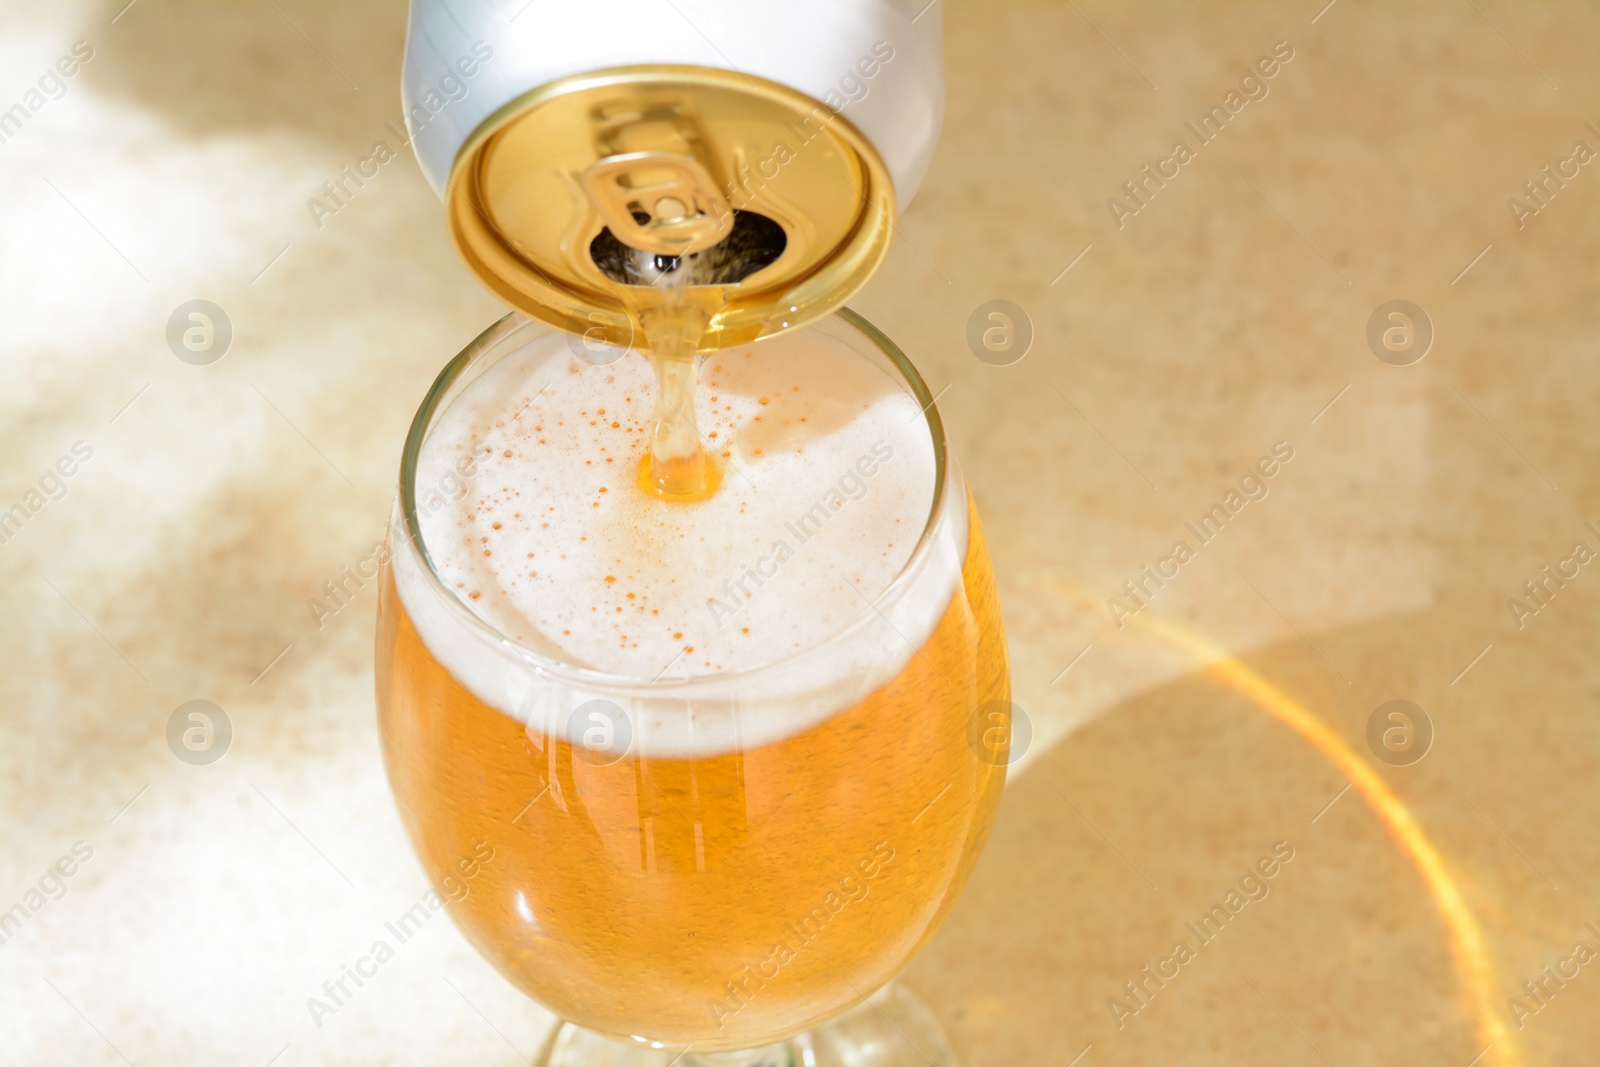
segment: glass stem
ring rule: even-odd
[[[709,1052],[687,1055],[682,1062],[688,1067],[800,1067],[793,1054],[793,1045],[789,1042],[781,1042],[757,1049],[729,1052]]]

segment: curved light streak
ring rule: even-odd
[[[1456,970],[1475,1009],[1478,1041],[1501,1067],[1521,1067],[1520,1050],[1506,1022],[1495,1009],[1498,985],[1495,970],[1480,926],[1444,860],[1407,806],[1399,799],[1365,759],[1356,754],[1311,711],[1222,648],[1190,629],[1140,613],[1129,620],[1198,660],[1204,672],[1268,712],[1307,741],[1347,777],[1422,878],[1445,925]],[[1074,592],[1074,599],[1097,606],[1098,598],[1085,589]]]

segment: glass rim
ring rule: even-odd
[[[435,599],[444,603],[452,625],[459,625],[542,674],[588,689],[603,689],[622,693],[690,689],[710,684],[723,685],[772,673],[804,660],[853,635],[881,613],[880,605],[902,596],[933,547],[936,531],[946,503],[949,460],[943,424],[934,399],[920,373],[897,345],[869,321],[846,306],[802,329],[839,319],[887,357],[920,406],[935,455],[934,489],[926,522],[908,559],[882,591],[844,625],[816,644],[754,666],[731,671],[655,678],[616,674],[563,661],[512,640],[473,611],[442,579],[421,534],[417,513],[416,473],[423,443],[448,394],[481,354],[529,324],[551,333],[559,330],[513,309],[471,340],[438,374],[418,408],[406,435],[400,466],[399,503],[402,532],[420,560],[423,581]]]

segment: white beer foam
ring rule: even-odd
[[[657,755],[709,754],[779,740],[853,704],[892,677],[930,636],[958,583],[966,546],[965,499],[953,500],[926,556],[898,583],[927,522],[934,488],[935,456],[920,406],[886,371],[826,334],[812,329],[729,350],[706,360],[695,402],[699,426],[723,470],[721,489],[706,502],[663,502],[637,486],[638,467],[649,446],[654,387],[648,362],[631,353],[603,366],[573,358],[563,335],[544,335],[500,360],[461,392],[437,419],[422,448],[417,471],[419,529],[441,579],[474,614],[517,646],[558,663],[628,680],[623,692],[558,671],[534,672],[462,625],[426,584],[413,552],[396,552],[396,574],[404,604],[433,654],[478,697],[543,733],[567,736],[573,709],[598,695],[622,707],[635,744]],[[449,495],[465,468],[466,491]],[[848,629],[850,640],[819,647]]]

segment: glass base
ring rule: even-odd
[[[956,1061],[942,1031],[929,1009],[902,987],[891,983],[856,1007],[815,1029],[763,1048],[736,1052],[697,1052],[692,1045],[655,1048],[646,1043],[629,1044],[601,1036],[571,1024],[562,1024],[533,1067],[956,1067]]]

